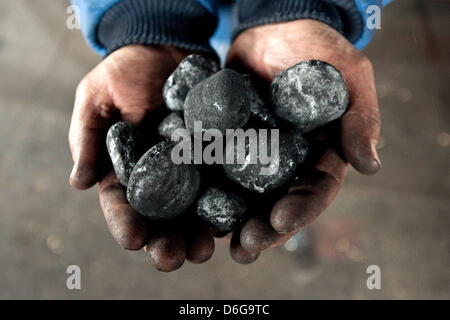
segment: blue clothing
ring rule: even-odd
[[[298,18],[311,18],[323,21],[339,30],[339,24],[333,25],[334,17],[336,9],[330,10],[327,6],[333,3],[337,6],[344,3],[344,7],[340,7],[341,11],[351,7],[357,9],[360,21],[351,25],[352,29],[357,29],[357,38],[351,40],[356,47],[361,50],[369,44],[375,34],[375,30],[369,30],[365,24],[368,16],[367,8],[372,5],[384,6],[393,0],[323,0],[319,2],[319,0],[280,0],[283,6],[302,3],[293,7],[298,10],[306,10],[289,19],[291,11],[287,13],[284,21],[292,20]],[[126,2],[130,0],[72,0],[72,3],[80,8],[81,22],[82,31],[89,45],[99,54],[104,55],[119,47],[121,43],[116,43],[112,50],[99,40],[99,26],[106,13],[122,2]],[[223,50],[224,43],[231,39],[231,29],[232,23],[231,10],[218,0],[179,0],[179,3],[190,2],[195,2],[203,7],[213,19],[220,17],[219,26],[210,42],[217,48],[221,45]],[[171,37],[167,35],[147,38],[139,37],[135,34],[131,37],[119,32],[121,36],[128,37],[123,44],[133,43],[133,39],[140,38],[135,43],[152,43],[159,44],[164,43],[164,39]],[[259,21],[247,21],[241,29],[245,30],[245,25],[249,26],[267,23],[283,21],[283,20],[266,19],[271,14],[279,14],[279,12],[259,12],[261,16]],[[168,44],[181,44],[181,47],[199,49],[204,48],[203,44],[192,45],[183,43],[179,39],[173,40],[169,39]],[[237,5],[252,7],[259,0],[238,0]],[[139,9],[145,1],[136,1],[135,9],[130,9],[134,15],[139,14]],[[244,18],[252,20],[253,12],[244,13]],[[120,15],[111,15],[116,19],[125,13],[123,7]],[[161,24],[154,26],[155,30],[164,29]],[[321,2],[325,4],[323,9],[315,4]],[[111,40],[111,36],[103,36],[106,42]],[[128,21],[125,29],[129,29],[132,22]],[[163,8],[167,19],[167,13],[170,8]],[[196,12],[195,17],[202,16],[205,14]],[[176,0],[163,0],[167,2],[176,2]],[[152,20],[157,20],[158,16],[154,16]],[[110,28],[113,22],[106,25]],[[308,11],[309,6],[314,9]],[[350,34],[353,30],[347,30]],[[192,37],[191,42],[196,40]],[[157,0],[151,1],[147,2],[156,2]]]
[[[394,0],[355,0],[356,6],[362,17],[362,21],[367,21],[368,16],[367,12],[367,8],[372,5],[376,5],[384,7]],[[369,30],[365,24],[364,25],[363,31],[359,39],[355,42],[353,44],[360,50],[364,49],[371,41],[375,34],[375,30]]]
[[[71,0],[72,4],[78,6],[80,9],[80,13],[81,29],[85,38],[88,43],[95,51],[101,55],[105,55],[107,49],[99,43],[97,36],[97,28],[102,17],[105,13],[115,5],[124,0]],[[200,3],[204,7],[213,15],[217,15],[219,0],[193,0]]]

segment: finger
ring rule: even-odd
[[[285,244],[287,241],[297,234],[300,230],[300,228],[297,228],[297,229],[289,233],[285,234],[277,234],[276,240],[274,242],[269,248],[278,247]]]
[[[249,252],[247,251],[241,246],[240,241],[240,233],[241,232],[237,231],[233,233],[230,244],[230,254],[233,259],[234,260],[238,263],[243,264],[250,264],[254,262],[259,258],[260,252]]]
[[[150,262],[157,270],[165,272],[173,271],[181,267],[184,263],[186,255],[185,243],[180,233],[169,229],[162,229],[155,234],[150,236],[150,239],[148,243],[144,248]]]
[[[241,231],[240,236],[240,243],[244,250],[248,252],[260,252],[270,247],[276,241],[279,234],[274,230],[270,224],[268,217],[254,216],[244,225]]]
[[[86,189],[92,186],[101,178],[104,173],[101,169],[103,161],[105,157],[105,138],[107,130],[111,123],[114,114],[113,108],[107,105],[98,106],[94,103],[91,92],[83,82],[78,88],[75,100],[75,104],[69,131],[69,143],[74,164],[69,181],[72,186],[78,189]]]
[[[345,158],[350,162],[355,169],[364,174],[370,175],[376,173],[381,167],[381,163],[376,150],[376,147],[380,132],[380,117],[374,80],[373,69],[369,60],[364,58],[358,67],[358,73],[348,75],[346,80],[350,97],[350,102],[348,111],[342,116],[341,131],[341,140]]]
[[[184,236],[186,248],[186,259],[191,262],[195,264],[200,264],[205,262],[209,260],[213,254],[215,249],[215,244],[211,228],[205,223],[201,221],[196,220],[198,223],[198,227],[191,228]]]
[[[328,148],[320,157],[314,168],[303,175],[289,190],[289,194],[278,201],[271,213],[270,220],[272,227],[279,233],[290,233],[308,224],[318,217],[331,203],[336,196],[344,180],[347,173],[347,164],[334,148]]]
[[[250,219],[242,229],[240,238],[242,247],[249,252],[260,252],[269,248],[280,246],[282,245],[295,235],[301,229],[298,228],[291,232],[284,234],[279,233],[273,229],[270,223],[270,220],[262,217],[254,217]]]
[[[126,191],[120,184],[113,171],[103,178],[99,183],[99,194],[100,202],[109,230],[119,245],[130,250],[138,250],[144,247],[147,242],[148,236],[148,220],[130,206],[126,198]]]

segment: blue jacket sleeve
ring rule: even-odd
[[[370,30],[365,23],[370,14],[366,10],[372,5],[385,6],[393,0],[271,0],[267,1],[261,0],[239,0],[239,24],[234,33],[234,37],[246,29],[258,25],[307,18],[316,19],[328,24],[343,34],[360,50],[366,47],[372,39],[376,30]],[[71,0],[73,4],[79,7],[82,31],[89,45],[97,52],[102,55],[108,54],[122,45],[133,43],[141,43],[170,44],[193,49],[207,50],[205,43],[192,43],[198,41],[192,37],[184,41],[180,39],[173,39],[173,36],[156,34],[144,36],[136,34],[126,35],[116,30],[108,31],[102,43],[99,38],[99,26],[102,19],[108,11],[121,2],[133,2],[133,0]],[[217,20],[217,13],[220,0],[135,0],[137,4],[130,14],[129,20],[136,19],[135,26],[130,20],[122,24],[122,29],[135,29],[140,27],[136,24],[144,23],[141,29],[147,30],[150,18],[142,19],[143,11],[140,17],[139,12],[142,7],[142,3],[149,2],[194,2],[198,3],[212,16]],[[209,30],[202,30],[204,37],[212,34],[216,25],[210,21],[202,21],[203,26],[209,25]],[[119,8],[118,13],[110,15],[116,19],[122,19],[125,10]],[[163,29],[160,25],[152,26],[159,30],[168,28],[171,24],[170,18],[165,24]],[[156,12],[151,18],[158,21],[162,12]],[[193,28],[192,23],[181,30],[172,30],[186,33],[186,29]],[[162,13],[167,21],[167,11],[173,8],[165,8]],[[102,29],[107,29],[113,26],[111,21]],[[180,17],[175,17],[172,24],[176,24]],[[186,38],[186,34],[180,36]],[[112,40],[116,37],[117,41]],[[154,10],[153,6],[150,10]]]
[[[99,54],[104,55],[106,50],[103,46],[98,43],[97,38],[96,31],[98,23],[105,12],[121,0],[104,0],[100,1],[96,0],[71,0],[72,4],[78,7],[80,11],[80,18],[81,29],[84,36],[89,45]]]
[[[82,32],[88,43],[98,54],[105,55],[118,48],[108,48],[108,43],[103,43],[99,40],[98,31],[100,22],[106,13],[114,7],[122,2],[134,2],[127,0],[71,0],[72,4],[79,8],[80,16],[80,21]],[[154,4],[150,10],[161,10],[161,12],[155,12],[156,19],[167,20],[168,16],[168,11],[173,8],[160,8],[169,6],[164,3],[171,2],[178,2],[182,8],[179,10],[185,10],[190,12],[185,3],[190,2],[195,2],[200,4],[213,18],[217,19],[217,14],[218,0],[174,0],[170,1],[164,0],[156,0],[154,1],[146,1],[155,3],[159,1],[162,5],[158,7]],[[131,36],[137,39],[136,43],[143,42],[159,42],[156,44],[163,44],[164,40],[155,40],[165,38],[168,45],[171,41],[183,45],[187,48],[191,47],[197,49],[206,49],[204,45],[188,43],[190,39],[183,43],[182,39],[168,39],[168,35],[153,34],[153,37],[147,37],[140,35],[132,34],[134,35],[127,35],[129,39],[123,39],[124,44],[133,42],[130,38]],[[148,7],[144,3],[145,1],[133,1],[137,4],[131,10],[130,14],[135,15],[129,19],[135,18],[141,22],[146,19],[139,16],[139,11],[145,11],[141,9]],[[211,31],[206,30],[212,34],[215,28],[214,22],[208,21],[210,25],[214,25]],[[131,20],[126,23],[122,23],[122,25],[126,24],[126,28],[130,28]],[[116,30],[111,34],[125,36]],[[161,25],[156,26],[152,25],[155,29],[162,30]],[[118,19],[118,14],[113,16]],[[124,14],[123,9],[119,12]],[[115,46],[119,46],[116,41]],[[163,16],[161,19],[157,16]],[[173,17],[178,20],[179,17]],[[116,24],[120,24],[119,20]],[[147,28],[150,26],[144,26]]]
[[[376,5],[381,8],[393,1],[391,0],[355,0],[355,4],[361,16],[362,25],[362,29],[359,36],[356,40],[352,41],[356,48],[360,50],[364,49],[371,41],[375,34],[376,30],[372,30],[368,28],[366,22],[369,17],[367,10],[371,5]]]

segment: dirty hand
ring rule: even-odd
[[[105,162],[105,142],[107,130],[115,122],[121,120],[139,124],[152,112],[163,106],[162,89],[164,82],[184,57],[192,53],[171,47],[157,47],[137,45],[130,45],[113,52],[89,73],[85,77],[80,83],[76,92],[75,104],[69,132],[69,143],[74,164],[69,183],[77,189],[87,189],[99,181],[99,194],[101,206],[110,231],[118,243],[124,248],[136,250],[144,247],[152,264],[159,270],[170,271],[179,268],[186,259],[196,263],[205,262],[214,252],[214,241],[209,229],[205,224],[197,223],[196,228],[174,229],[163,224],[153,224],[131,207],[126,198],[125,188],[120,185],[113,171],[105,172]]]
[[[380,130],[380,120],[372,66],[369,60],[339,33],[324,23],[313,20],[298,20],[290,22],[260,26],[249,29],[240,34],[233,43],[227,59],[228,66],[242,72],[253,73],[269,83],[283,71],[303,61],[312,59],[325,61],[333,65],[342,73],[349,91],[350,103],[347,111],[339,121],[338,127],[328,129],[328,136],[335,139],[327,139],[322,150],[314,159],[298,182],[291,187],[288,194],[277,202],[269,215],[255,217],[249,220],[240,231],[233,235],[230,248],[233,258],[240,263],[249,263],[255,261],[263,249],[283,244],[301,228],[315,219],[329,206],[336,196],[347,173],[347,161],[362,174],[375,174],[381,166],[376,150],[376,145]]]

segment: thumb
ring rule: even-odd
[[[368,175],[375,174],[381,167],[381,162],[377,152],[376,147],[380,132],[380,127],[381,123],[378,105],[372,66],[368,59],[364,58],[358,66],[357,72],[353,73],[354,78],[346,78],[350,96],[350,103],[349,108],[342,118],[341,127],[341,135],[343,151],[345,157],[357,171]]]
[[[107,130],[112,122],[114,111],[112,107],[105,105],[99,106],[92,103],[92,99],[88,96],[86,86],[83,84],[78,87],[75,100],[75,104],[69,131],[69,143],[74,164],[69,181],[72,186],[78,189],[86,189],[92,186],[102,177],[105,172],[104,167],[105,151],[105,138]]]

